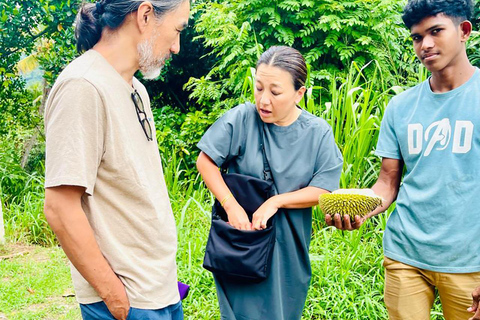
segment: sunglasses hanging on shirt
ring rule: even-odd
[[[146,136],[148,141],[152,141],[153,140],[152,133],[152,129],[149,122],[147,118],[147,114],[146,114],[143,102],[137,90],[133,90],[135,91],[131,93],[131,97],[134,103],[138,119]]]

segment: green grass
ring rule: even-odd
[[[0,261],[0,319],[5,318],[10,320],[45,319],[81,319],[79,309],[74,297],[70,296],[73,292],[68,262],[62,250],[57,247],[26,246],[8,243],[4,247],[0,247],[0,256],[6,256],[24,252],[24,254]]]
[[[383,214],[367,223],[361,230],[353,232],[341,232],[330,227],[325,227],[320,220],[314,225],[315,232],[311,243],[312,281],[305,308],[303,319],[320,319],[324,320],[337,319],[388,319],[383,302],[383,277],[381,239],[386,219]],[[57,247],[38,247],[27,247],[28,254],[0,262],[0,316],[4,315],[8,319],[79,319],[79,310],[74,298],[63,298],[64,294],[73,292],[67,261],[61,249]],[[179,247],[177,259],[179,280],[191,285],[191,291],[184,303],[185,319],[219,319],[219,314],[213,279],[210,273],[201,267],[209,225],[209,209],[210,195],[203,189],[192,191],[188,197],[174,200],[173,205],[177,219]],[[437,320],[442,319],[438,302],[431,318]],[[25,251],[20,247],[15,252]],[[0,255],[9,255],[5,250]]]

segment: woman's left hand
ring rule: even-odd
[[[318,198],[321,193],[325,193],[330,191],[316,187],[308,186],[298,190],[290,192],[278,194],[270,198],[259,207],[253,215],[252,224],[252,229],[257,230],[266,229],[268,220],[277,213],[278,209],[282,208],[286,209],[295,208],[309,208],[318,204]]]
[[[252,228],[255,230],[261,230],[266,228],[268,220],[274,215],[275,215],[278,210],[280,206],[278,205],[276,200],[276,196],[270,198],[259,207],[253,215],[252,222]]]

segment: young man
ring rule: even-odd
[[[383,158],[379,177],[372,189],[385,199],[383,206],[369,214],[367,218],[386,210],[396,199],[396,208],[390,217],[384,234],[385,302],[391,319],[427,320],[437,291],[441,299],[445,320],[469,319],[474,308],[467,310],[472,304],[472,291],[480,282],[480,226],[477,222],[480,211],[480,164],[480,132],[480,70],[472,66],[467,57],[465,44],[471,33],[472,26],[469,20],[473,10],[472,0],[410,0],[404,9],[403,20],[410,30],[416,55],[431,73],[431,77],[426,81],[393,98],[387,107],[381,127],[376,153]],[[366,220],[356,216],[353,225],[348,217],[326,217],[327,223],[341,229],[353,230],[359,227]],[[401,184],[404,165],[406,170]]]
[[[66,67],[51,90],[45,114],[46,146],[45,215],[72,264],[72,276],[83,319],[150,319],[164,320],[184,319],[176,281],[176,228],[163,175],[148,94],[143,85],[133,75],[138,69],[147,77],[156,77],[167,58],[180,50],[179,35],[188,22],[190,5],[188,0],[153,0],[144,2],[131,0],[102,0],[94,4],[84,4],[80,10],[76,24],[77,47],[86,52]]]

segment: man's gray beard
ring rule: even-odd
[[[154,57],[153,50],[154,45],[158,36],[154,36],[152,39],[146,40],[138,44],[137,48],[139,56],[139,69],[145,79],[155,79],[159,77],[162,69],[165,64],[166,58],[164,57],[158,59]]]

